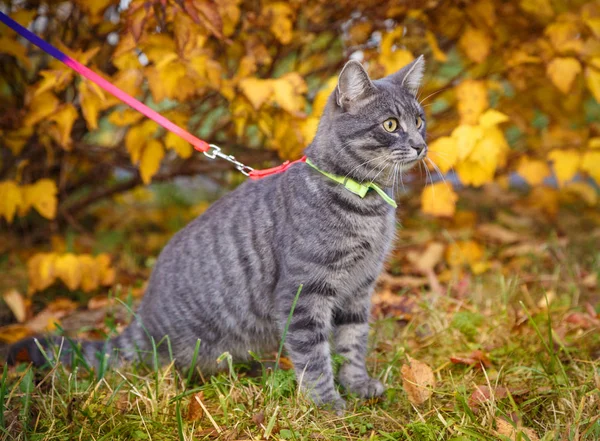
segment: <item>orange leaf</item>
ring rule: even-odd
[[[426,364],[407,356],[408,364],[404,364],[401,369],[403,387],[407,394],[410,402],[415,405],[421,405],[431,397],[436,384],[434,375],[432,369]]]

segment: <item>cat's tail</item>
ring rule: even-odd
[[[151,347],[148,337],[141,324],[136,319],[119,335],[109,340],[79,340],[58,336],[39,336],[29,337],[13,344],[9,349],[6,362],[11,366],[19,362],[30,362],[38,368],[48,364],[52,364],[58,360],[62,363],[72,366],[76,359],[83,359],[88,366],[97,369],[102,365],[118,366],[122,361],[133,361],[137,359],[144,360]]]

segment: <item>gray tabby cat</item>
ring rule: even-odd
[[[151,336],[157,343],[168,335],[177,366],[185,368],[191,365],[196,339],[201,339],[198,366],[205,375],[220,369],[215,359],[227,351],[238,361],[248,360],[248,351],[261,352],[276,351],[299,286],[303,284],[289,327],[285,347],[294,365],[298,383],[316,403],[343,409],[344,403],[334,385],[330,341],[332,335],[333,349],[347,360],[339,369],[339,381],[345,390],[364,398],[379,396],[384,392],[383,384],[369,376],[365,365],[371,292],[395,236],[395,203],[379,189],[367,191],[362,198],[322,172],[360,182],[372,182],[390,191],[398,172],[407,170],[426,156],[424,112],[415,97],[425,66],[422,56],[397,73],[373,82],[359,62],[349,61],[342,70],[336,90],[331,94],[314,140],[305,151],[312,164],[296,163],[285,172],[254,181],[249,181],[216,202],[202,215],[174,236],[159,256],[135,320],[122,334],[107,342],[81,342],[83,352],[89,363],[97,365],[97,356],[118,350],[121,358],[131,360],[151,350]],[[15,344],[9,357],[14,362],[19,351],[26,349],[33,363],[45,362],[37,346],[32,339]],[[166,360],[169,356],[166,344],[160,344],[158,353]]]

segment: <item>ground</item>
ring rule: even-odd
[[[89,372],[82,365],[74,372],[60,365],[40,372],[25,364],[0,371],[0,439],[188,440],[195,439],[248,440],[252,439],[333,440],[595,440],[600,438],[600,324],[599,318],[600,232],[598,213],[578,206],[564,207],[554,214],[509,204],[500,209],[496,198],[474,192],[452,221],[435,221],[417,214],[408,201],[399,212],[403,220],[396,247],[385,274],[381,277],[374,300],[369,371],[388,388],[383,399],[366,402],[349,396],[347,413],[341,415],[315,407],[297,393],[293,373],[285,356],[275,365],[276,354],[265,354],[251,370],[239,365],[216,377],[195,379],[168,366],[129,366],[116,370]],[[70,293],[60,284],[34,298],[39,310],[58,296],[89,303],[61,319],[61,328],[77,335],[96,335],[111,329],[118,329],[131,318],[123,304],[136,306],[147,272],[128,270],[122,286],[93,295]],[[2,287],[25,275],[24,265],[4,263]],[[124,301],[108,301],[119,296]]]

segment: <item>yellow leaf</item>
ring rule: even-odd
[[[446,137],[441,137],[429,144],[428,153],[431,158],[439,168],[442,173],[446,173],[456,164],[458,157],[458,146],[455,138],[444,136]]]
[[[111,266],[111,260],[109,255],[105,253],[102,253],[96,256],[96,261],[98,266],[100,277],[100,283],[104,286],[113,285],[115,278],[115,270]]]
[[[0,341],[10,344],[15,343],[31,335],[32,331],[26,326],[21,324],[15,324],[4,326],[0,328]]]
[[[31,63],[28,56],[26,47],[16,40],[10,37],[0,35],[0,53],[5,53],[9,55],[13,56],[21,62],[27,68],[31,68]]]
[[[445,253],[445,258],[448,264],[453,267],[468,265],[472,267],[482,261],[484,254],[482,246],[475,241],[471,240],[459,240],[449,245]]]
[[[21,9],[17,11],[10,14],[10,17],[21,25],[27,27],[31,22],[37,14],[37,9],[36,8],[32,9]]]
[[[51,90],[58,92],[62,91],[72,80],[74,76],[74,71],[65,67],[64,69],[45,70],[40,72],[40,74],[43,78],[38,84],[34,94],[38,95]]]
[[[234,32],[239,21],[241,14],[240,8],[238,6],[241,0],[220,0],[217,4],[218,10],[223,22],[223,35],[227,37],[231,36]]]
[[[554,11],[551,4],[551,0],[521,0],[520,3],[521,8],[526,12],[543,19],[551,19],[554,15]]]
[[[165,137],[164,141],[166,149],[171,149],[175,150],[179,157],[186,159],[190,157],[193,151],[192,146],[186,141],[172,132],[168,132]]]
[[[543,186],[538,186],[533,188],[527,199],[526,203],[528,207],[543,212],[552,217],[556,215],[558,211],[559,203],[558,194],[557,190]]]
[[[19,129],[5,132],[2,135],[4,144],[11,150],[14,156],[18,156],[35,130],[32,127],[24,126]]]
[[[600,17],[594,18],[589,17],[591,18],[584,18],[584,20],[583,20],[586,24],[592,31],[596,38],[600,38]]]
[[[153,138],[159,126],[153,120],[146,119],[139,124],[130,128],[125,137],[125,144],[130,156],[132,164],[136,164],[140,159],[142,150],[147,141]]]
[[[94,87],[88,80],[82,80],[78,86],[79,95],[82,112],[89,130],[94,130],[98,128],[97,120],[99,111],[103,109],[105,104],[103,99],[99,96]]]
[[[152,178],[160,168],[160,163],[165,154],[162,143],[156,139],[148,140],[145,145],[141,156],[139,168],[141,177],[144,184],[149,184]]]
[[[15,214],[17,209],[22,203],[22,194],[17,184],[13,181],[0,181],[0,216],[4,217],[8,223],[12,223]]]
[[[43,290],[51,286],[55,279],[54,262],[57,256],[53,253],[37,253],[29,259],[27,263],[29,284],[28,289],[29,294]]]
[[[319,118],[322,114],[326,106],[328,100],[331,94],[337,85],[338,78],[334,76],[329,78],[325,84],[319,91],[316,95],[313,104],[311,116]]]
[[[303,95],[307,90],[306,84],[300,75],[296,73],[289,73],[276,80],[273,80],[272,85],[274,94],[273,98],[279,106],[288,112],[294,114],[303,111],[305,106],[305,101]]]
[[[433,56],[436,61],[443,62],[447,62],[447,55],[440,49],[436,38],[434,33],[430,31],[426,31],[426,39],[432,51]]]
[[[294,12],[288,4],[284,2],[274,2],[266,5],[263,9],[264,13],[270,20],[270,29],[273,34],[279,41],[281,43],[285,45],[291,43],[293,32],[293,24]]]
[[[239,86],[243,93],[250,102],[255,110],[259,110],[265,102],[267,102],[273,93],[273,81],[255,78],[247,78],[240,81]]]
[[[581,169],[586,172],[600,185],[600,151],[595,150],[584,153],[581,164]]]
[[[585,72],[585,78],[587,86],[596,101],[600,104],[600,72],[596,69],[588,67]],[[599,65],[600,63],[600,57],[593,60],[598,60]]]
[[[421,195],[421,208],[424,213],[430,214],[436,216],[443,216],[450,217],[454,215],[456,207],[456,202],[458,198],[457,194],[453,190],[450,184],[447,184],[443,182],[439,182],[434,184],[426,186]]]
[[[113,124],[121,127],[130,125],[136,123],[142,119],[144,115],[137,111],[129,108],[114,111],[109,115],[108,120]]]
[[[459,44],[462,49],[471,60],[477,63],[482,63],[485,61],[489,54],[492,42],[491,38],[489,37],[487,33],[479,29],[468,26],[466,30],[462,35],[459,41]]]
[[[546,162],[541,160],[530,159],[526,156],[524,156],[519,163],[517,168],[517,172],[529,185],[534,186],[541,184],[546,177],[550,176],[550,170]]]
[[[495,165],[492,160],[484,162],[470,159],[467,159],[458,163],[455,168],[460,181],[465,185],[471,185],[477,187],[493,180],[495,169]]]
[[[565,57],[563,58],[555,58],[548,64],[547,71],[548,76],[556,87],[566,95],[570,90],[577,74],[581,72],[581,65],[578,60],[572,57]]]
[[[159,102],[166,98],[170,98],[180,101],[184,101],[190,97],[197,93],[197,88],[198,84],[195,83],[193,78],[187,75],[187,67],[184,61],[177,59],[165,65],[148,67],[145,72],[152,95],[155,102]]]
[[[483,138],[484,132],[483,128],[479,126],[474,126],[464,124],[466,125],[460,125],[454,129],[451,136],[456,140],[458,158],[462,160],[469,156],[476,144]]]
[[[68,253],[57,257],[54,263],[54,268],[56,277],[63,281],[66,286],[72,291],[78,288],[81,282],[82,273],[79,261],[75,255],[70,253]]]
[[[55,112],[59,105],[59,100],[52,92],[48,91],[48,92],[34,96],[29,105],[29,111],[25,117],[23,122],[25,126],[33,126],[42,120],[46,118]]]
[[[72,145],[71,135],[71,131],[74,123],[77,119],[78,113],[76,109],[72,104],[69,103],[64,105],[55,113],[48,118],[48,120],[53,121],[57,124],[59,138],[58,140],[61,146],[66,150],[70,150]]]
[[[82,290],[87,293],[91,292],[99,288],[100,284],[100,274],[98,266],[96,261],[91,255],[87,254],[83,254],[78,256],[79,266],[81,270],[81,281],[80,285]]]
[[[22,187],[23,197],[23,203],[26,208],[34,207],[38,213],[47,219],[55,219],[57,208],[57,198],[56,196],[58,191],[55,182],[49,179],[41,179],[33,184],[24,186]]]
[[[563,187],[563,190],[568,193],[576,195],[580,199],[584,201],[588,206],[596,206],[598,199],[598,193],[595,188],[591,185],[585,182],[570,182]]]
[[[318,128],[319,118],[313,117],[311,116],[305,120],[303,124],[302,131],[304,143],[308,145],[313,140]]]
[[[559,53],[572,52],[580,53],[583,49],[583,40],[581,37],[581,33],[577,25],[573,22],[566,22],[555,22],[546,27],[545,32],[554,47]]]
[[[591,149],[600,149],[600,137],[593,137],[595,138],[590,138],[588,142],[588,148]]]
[[[565,183],[573,178],[577,172],[578,169],[581,162],[581,157],[577,151],[573,149],[568,149],[566,150],[552,150],[548,155],[549,160],[553,161],[553,167],[558,183],[559,187],[562,187]]]
[[[479,117],[488,107],[488,102],[487,89],[483,81],[471,80],[466,80],[456,87],[456,95],[458,103],[458,109],[461,120],[461,124],[477,124]]]
[[[489,109],[479,117],[479,123],[482,127],[486,128],[495,126],[509,120],[508,116],[498,111],[493,109]]]
[[[384,66],[385,70],[385,75],[390,75],[396,72],[414,60],[412,53],[406,50],[396,50],[386,55],[382,52],[379,57],[379,62]]]

